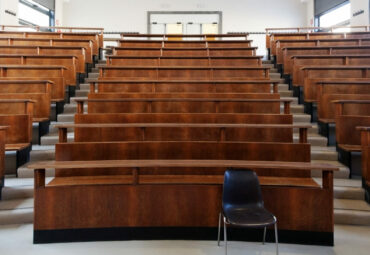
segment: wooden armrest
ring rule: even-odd
[[[5,150],[8,151],[18,151],[28,147],[29,145],[30,147],[30,143],[21,143],[17,144],[6,144],[5,146]]]
[[[33,118],[33,120],[32,118],[33,122],[42,122],[47,121],[50,119],[48,118]]]
[[[151,184],[155,185],[162,184],[177,184],[184,185],[182,184],[193,185],[223,185],[223,175],[141,175],[138,179],[138,185],[143,184]],[[49,187],[64,186],[93,185],[129,185],[135,184],[134,179],[132,175],[113,175],[109,176],[85,176],[63,177],[56,177],[46,185]],[[262,186],[278,186],[301,187],[310,187],[319,188],[320,186],[311,178],[302,178],[280,177],[265,177],[263,176],[258,178]]]
[[[357,126],[356,129],[362,131],[370,131],[370,126],[364,127],[366,126]]]
[[[343,150],[353,152],[361,152],[362,148],[361,150],[361,145],[352,145],[342,144],[338,144],[338,147],[342,149]]]

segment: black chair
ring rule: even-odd
[[[227,225],[254,228],[264,228],[263,239],[263,245],[265,242],[266,232],[266,228],[271,225],[274,225],[275,231],[276,253],[278,255],[278,244],[277,221],[276,217],[264,208],[264,202],[263,202],[261,190],[258,178],[254,171],[247,169],[229,169],[225,171],[224,179],[222,205],[222,211],[219,215],[218,236],[218,247],[220,244],[221,218],[223,218],[224,230],[225,254],[227,254]]]

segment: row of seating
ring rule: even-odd
[[[305,112],[311,115],[312,122],[318,122],[320,134],[328,136],[328,145],[336,145],[339,161],[351,168],[351,175],[363,176],[363,185],[366,191],[366,199],[369,203],[369,171],[366,153],[366,141],[364,146],[361,145],[361,135],[360,126],[370,126],[370,72],[369,74],[370,64],[369,52],[370,32],[326,33],[318,33],[311,32],[290,34],[282,33],[273,33],[268,36],[270,50],[276,64],[283,72],[285,77],[290,83],[295,95],[299,97],[299,102],[304,104]]]
[[[57,119],[57,115],[63,112],[64,105],[74,93],[79,84],[92,66],[94,60],[98,60],[99,48],[103,47],[101,34],[95,33],[45,32],[0,31],[0,125],[6,127],[6,134],[2,140],[6,152],[16,152],[15,168],[8,173],[16,174],[16,168],[29,161],[32,144],[40,144],[40,137],[48,133],[50,122]],[[4,156],[2,152],[0,178],[4,181]],[[4,185],[2,180],[0,188],[0,198],[1,196],[1,189]]]
[[[148,46],[150,40],[132,41],[125,39],[119,46],[110,48],[113,56],[107,55],[107,66],[99,66],[99,78],[91,82],[88,98],[77,98],[77,113],[75,117],[75,124],[59,125],[59,141],[56,145],[56,162],[34,164],[29,167],[36,169],[34,243],[62,241],[91,240],[121,239],[164,238],[207,239],[216,237],[219,213],[221,209],[222,180],[226,167],[248,167],[256,171],[260,179],[267,209],[277,216],[281,241],[333,245],[333,173],[337,168],[326,165],[311,164],[311,147],[307,140],[307,131],[310,125],[293,125],[289,99],[281,99],[277,87],[278,81],[270,81],[269,68],[263,67],[260,58],[242,57],[255,55],[255,48],[238,46],[236,40],[217,40],[223,47],[195,47],[192,41],[177,42],[177,47],[164,47],[169,40],[160,40],[161,46]],[[320,185],[311,178],[311,169],[323,170],[323,181]],[[50,183],[45,184],[45,168],[56,168],[55,177]],[[250,239],[250,234],[234,232],[231,239]],[[299,129],[299,142],[293,141],[293,129]],[[74,140],[67,139],[67,131],[74,129]],[[213,59],[222,59],[222,64],[214,64]],[[228,59],[241,59],[238,65]],[[102,231],[108,231],[108,237],[102,237]],[[170,59],[165,66],[158,63]],[[137,33],[134,37],[147,37]],[[193,64],[187,67],[182,61]],[[166,57],[171,50],[171,59]]]

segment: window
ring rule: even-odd
[[[51,10],[31,0],[19,0],[19,8],[18,10],[19,24],[23,25],[44,26],[53,26],[54,24],[54,11]]]
[[[329,27],[339,25],[337,26],[347,25],[349,24],[351,13],[350,3],[349,2],[345,2],[345,3],[333,8],[326,12],[322,14],[318,17],[319,22],[319,26],[324,27]]]

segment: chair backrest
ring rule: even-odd
[[[229,169],[225,171],[224,179],[223,194],[222,205],[225,210],[228,207],[244,205],[247,206],[263,207],[263,203],[262,194],[258,178],[255,172],[249,169]]]

